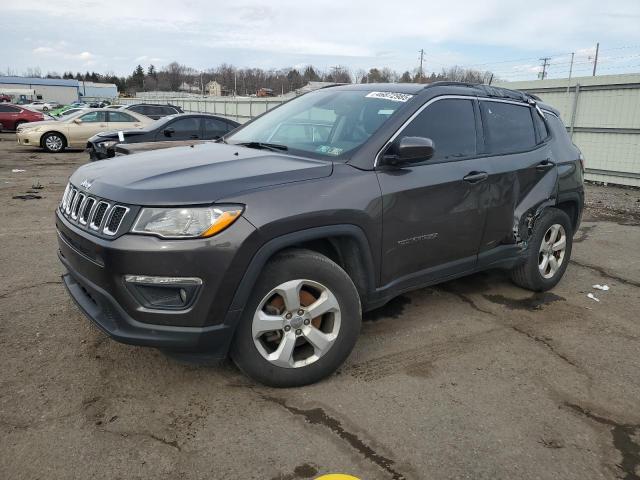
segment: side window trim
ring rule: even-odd
[[[470,100],[475,103],[478,99],[478,97],[469,95],[442,95],[430,99],[421,106],[404,122],[381,148],[376,155],[374,163],[374,170],[378,167],[380,157],[383,153],[412,121],[417,117],[430,105],[440,100],[453,99]],[[463,160],[471,158],[475,158],[479,156],[477,152],[476,155],[451,159],[447,159],[442,161],[433,161],[431,164]],[[417,166],[422,165],[422,163],[414,164]],[[474,108],[474,116],[475,114],[475,106]]]

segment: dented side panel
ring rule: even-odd
[[[540,163],[553,162],[551,147],[547,143],[532,151],[522,153],[489,157],[487,162],[490,174],[488,180],[486,201],[487,217],[480,252],[487,251],[500,245],[517,243],[523,240],[523,227],[529,216],[535,214],[536,209],[545,203],[554,202],[557,194],[557,171],[555,167],[539,170]]]

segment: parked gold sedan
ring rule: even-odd
[[[67,148],[85,148],[88,139],[94,135],[104,131],[142,128],[155,121],[138,113],[127,111],[118,111],[111,109],[103,108],[101,109],[88,109],[66,118],[56,120],[36,122],[20,125],[17,130],[17,140],[19,145],[40,147],[47,151],[54,153],[60,152]]]

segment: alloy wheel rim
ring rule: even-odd
[[[269,292],[260,302],[254,314],[252,326],[252,338],[257,349],[263,357],[273,365],[284,368],[299,368],[312,364],[324,356],[330,350],[338,336],[341,322],[341,311],[336,297],[326,286],[314,281],[303,279],[297,279],[280,284]]]
[[[548,279],[552,278],[560,268],[564,261],[566,250],[566,243],[567,241],[566,232],[563,226],[559,224],[554,224],[549,227],[542,239],[539,251],[538,262],[539,271],[543,278]]]
[[[56,136],[48,136],[45,142],[47,147],[51,150],[56,151],[60,150],[62,146],[62,140],[60,137]]]

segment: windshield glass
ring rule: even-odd
[[[360,146],[413,95],[385,92],[333,90],[321,90],[303,95],[264,115],[225,139],[230,144],[250,143],[255,144],[273,144],[285,147],[290,150],[308,153],[323,157],[338,157]]]

